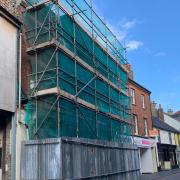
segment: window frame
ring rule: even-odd
[[[134,128],[134,134],[137,135],[138,135],[139,132],[138,127],[138,116],[135,114],[133,114]]]
[[[136,95],[135,90],[134,88],[130,88],[130,89],[131,103],[134,105],[136,105],[136,96],[135,93]]]
[[[147,118],[143,118],[144,124],[144,135],[147,136],[148,136],[148,129]]]
[[[145,109],[146,108],[145,103],[145,95],[143,94],[141,94],[141,104],[143,109]]]

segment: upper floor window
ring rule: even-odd
[[[169,143],[172,144],[172,137],[170,131],[169,134]]]
[[[133,104],[137,103],[135,101],[135,91],[132,87],[130,90],[131,101],[132,99],[132,104]]]
[[[142,108],[145,109],[145,97],[142,93],[141,96]]]
[[[134,115],[133,113],[133,117],[134,127],[134,134],[136,134],[137,136],[138,132],[138,120],[137,115]]]
[[[145,136],[148,136],[148,131],[147,120],[148,119],[144,118],[144,132]]]

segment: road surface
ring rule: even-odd
[[[180,180],[180,169],[174,169],[176,170],[164,171],[158,173],[150,174],[144,174],[141,176],[141,180]]]

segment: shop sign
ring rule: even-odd
[[[135,144],[139,147],[147,147],[145,148],[151,147],[155,145],[155,140],[151,139],[147,139],[138,137],[134,137],[134,144]]]

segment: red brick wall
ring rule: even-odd
[[[26,52],[26,50],[28,46],[27,42],[26,42],[24,33],[23,31],[22,42],[22,74],[21,72],[22,80],[22,87],[23,93],[27,94],[26,95],[28,94],[29,84],[29,77],[28,75],[32,73],[32,69],[30,61],[30,58]]]
[[[16,1],[13,2],[13,0],[0,0],[0,6],[1,6],[11,13],[11,14],[16,15],[17,15],[15,6],[14,2]]]
[[[149,93],[145,90],[136,84],[131,81],[129,83],[129,88],[133,88],[135,91],[135,99],[136,103],[135,105],[131,105],[131,112],[132,116],[133,114],[137,115],[138,119],[138,135],[143,136],[145,135],[144,130],[144,118],[148,119],[147,120],[148,131],[151,130],[152,130],[152,120],[150,104],[150,93]],[[145,109],[142,108],[141,95],[142,94],[143,94],[145,98]]]

